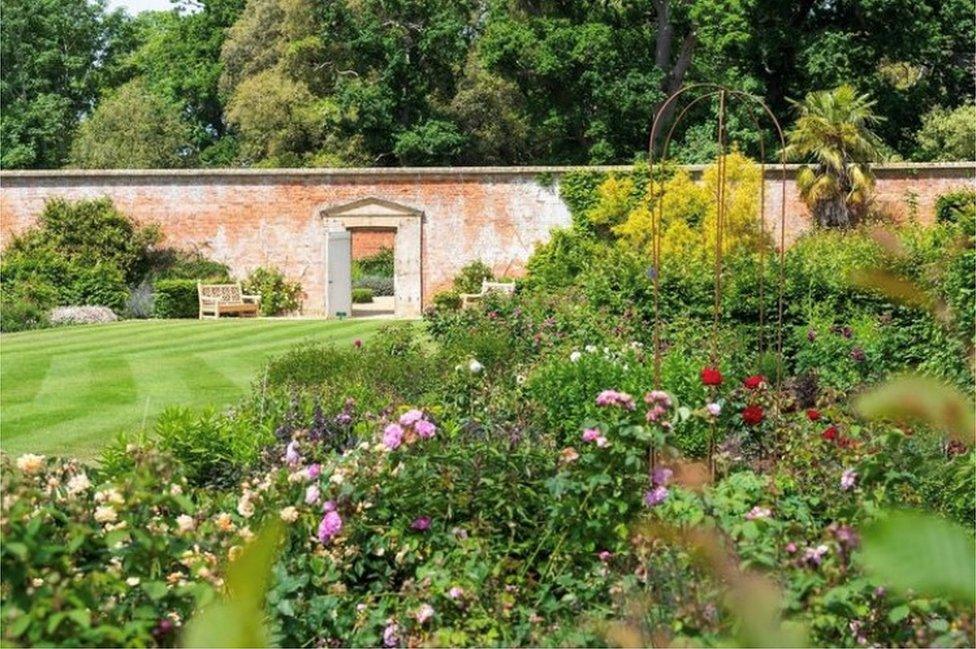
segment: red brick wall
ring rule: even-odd
[[[394,249],[395,230],[391,229],[375,228],[356,228],[351,230],[351,236],[352,258],[356,260],[375,255],[385,248],[390,250]]]
[[[260,265],[274,265],[304,285],[307,313],[322,310],[324,286],[322,209],[370,197],[396,202],[423,211],[422,238],[422,288],[425,305],[436,291],[448,285],[458,270],[472,260],[483,259],[499,274],[518,275],[536,243],[547,240],[551,229],[570,225],[570,215],[555,186],[542,186],[539,174],[557,178],[564,168],[507,168],[295,170],[63,171],[0,173],[0,243],[32,225],[47,199],[110,197],[120,209],[142,223],[159,222],[168,245],[198,248],[241,275]],[[935,197],[954,188],[973,185],[976,162],[950,165],[900,165],[876,168],[878,201],[905,217],[914,202],[920,221],[931,222]],[[798,196],[791,168],[785,186],[787,243],[810,227],[810,217]],[[767,171],[766,216],[775,235],[784,196],[777,169]]]

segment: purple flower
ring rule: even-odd
[[[298,464],[301,460],[301,457],[298,451],[299,445],[297,441],[293,440],[287,445],[284,457],[284,461],[290,465]]]
[[[588,428],[583,431],[582,436],[583,441],[588,442],[595,442],[601,434],[600,430],[596,428]]]
[[[449,589],[448,594],[449,598],[454,600],[458,600],[464,597],[465,591],[460,586],[454,586]]]
[[[406,427],[415,424],[423,418],[423,412],[417,409],[411,409],[399,417],[399,425]]]
[[[657,467],[652,471],[651,478],[652,485],[657,487],[666,486],[670,481],[673,475],[673,471],[669,468],[665,467]]]
[[[822,544],[814,548],[807,548],[804,555],[804,561],[811,567],[818,567],[821,565],[823,557],[826,555],[829,549],[827,545]]]
[[[645,504],[649,507],[653,507],[663,502],[667,499],[669,492],[667,488],[663,486],[657,486],[646,492],[644,498]]]
[[[855,347],[851,349],[850,355],[851,359],[858,363],[866,361],[866,355],[864,351],[859,347]]]
[[[404,431],[400,425],[395,423],[391,423],[384,429],[383,438],[384,445],[390,450],[396,450],[401,444]]]
[[[352,420],[352,415],[346,412],[341,412],[336,416],[335,420],[337,424],[342,425],[348,425]]]
[[[817,336],[817,335],[816,331],[812,329],[810,329],[807,333],[807,338],[809,342],[814,342]]]
[[[323,509],[322,507],[323,512],[332,512],[336,511],[337,507],[336,502],[332,500],[328,500],[323,503]]]
[[[795,543],[791,541],[791,542],[787,543],[785,547],[785,551],[790,554],[794,554],[797,550],[797,547]]]
[[[412,530],[419,531],[425,531],[429,529],[431,524],[431,518],[428,516],[420,516],[413,521],[410,526]]]
[[[313,480],[317,478],[321,473],[321,464],[311,464],[306,470],[306,475],[309,480]]]
[[[655,422],[663,415],[667,412],[665,408],[658,404],[655,404],[651,409],[647,411],[646,416],[646,420],[649,422]]]
[[[383,641],[383,646],[389,649],[400,645],[400,640],[398,636],[399,628],[395,622],[391,620],[385,628],[382,635]]]
[[[859,537],[853,528],[847,525],[841,525],[834,530],[833,533],[839,544],[846,553],[855,548],[859,545]]]
[[[771,510],[765,507],[755,506],[750,511],[745,514],[745,519],[749,521],[769,518],[771,515]]]
[[[635,410],[635,403],[632,396],[626,393],[613,390],[604,390],[596,397],[596,405],[602,407],[617,406],[629,410]]]
[[[311,505],[317,503],[320,497],[320,490],[318,486],[314,484],[307,486],[305,494],[305,500],[306,504]]]
[[[602,562],[606,563],[610,561],[613,555],[610,551],[606,550],[602,550],[597,553],[598,559]]]
[[[659,390],[654,390],[649,392],[645,396],[645,403],[649,404],[655,403],[659,403],[665,407],[671,407],[671,400],[669,396],[666,392]]]
[[[840,483],[842,490],[847,491],[851,489],[855,486],[858,476],[857,472],[853,469],[845,469],[841,477]]]
[[[333,510],[326,513],[322,519],[318,528],[318,538],[323,544],[329,541],[342,530],[343,522],[338,512]]]
[[[721,405],[717,403],[713,402],[706,405],[706,409],[709,414],[714,417],[718,417],[721,412]]]
[[[416,432],[421,438],[428,439],[434,437],[438,427],[431,422],[425,419],[421,419],[414,424],[413,427]]]
[[[420,625],[424,625],[434,614],[435,612],[433,608],[430,604],[424,603],[419,608],[415,614],[415,618]]]

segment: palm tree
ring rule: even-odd
[[[815,164],[801,166],[796,178],[801,195],[822,227],[850,227],[865,209],[874,181],[869,163],[878,159],[882,141],[868,128],[882,119],[874,114],[872,109],[875,104],[868,94],[859,95],[851,85],[843,85],[833,90],[809,93],[802,102],[791,102],[798,110],[799,116],[793,128],[788,134],[787,156],[792,159],[809,161]]]

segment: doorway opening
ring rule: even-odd
[[[325,288],[322,305],[326,315],[330,317],[388,315],[402,318],[420,316],[423,306],[422,231],[423,213],[419,210],[379,198],[366,198],[345,204],[319,208],[325,232]],[[381,275],[389,273],[392,257],[392,292],[387,279],[382,287],[377,281],[371,302],[352,303],[353,273],[358,275],[358,286],[365,288],[363,277],[370,274]],[[392,314],[389,306],[392,296]]]
[[[351,316],[356,317],[393,316],[395,312],[395,248],[396,228],[368,227],[350,228],[351,238],[351,266],[352,296]]]

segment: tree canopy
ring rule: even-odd
[[[873,98],[882,155],[920,160],[974,157],[961,117],[940,125],[972,96],[974,23],[970,0],[630,0],[597,3],[581,0],[174,0],[173,10],[129,15],[105,10],[104,0],[2,0],[1,165],[5,168],[59,167],[67,164],[122,97],[132,100],[136,79],[143,108],[150,99],[164,107],[157,125],[144,124],[99,144],[103,158],[117,163],[286,166],[325,165],[573,164],[630,162],[647,150],[652,116],[669,93],[690,82],[723,83],[764,97],[785,127],[799,117],[793,103],[812,93],[847,85]],[[680,160],[703,163],[713,157],[716,105],[702,101],[675,132],[671,153]],[[748,114],[734,106],[728,120],[731,136],[745,153],[756,154],[759,139]],[[150,161],[110,147],[148,151],[162,131],[181,138],[179,161],[172,161],[172,146]]]

